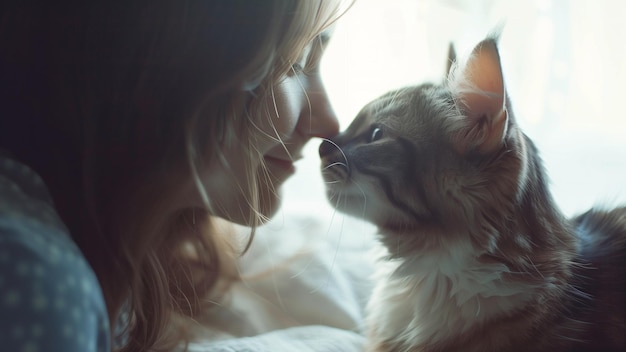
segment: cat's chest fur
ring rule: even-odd
[[[402,340],[397,341],[397,347],[440,345],[454,337],[466,333],[478,325],[485,325],[493,318],[522,308],[535,298],[536,285],[507,281],[506,277],[512,274],[507,266],[500,263],[479,261],[474,255],[471,244],[459,243],[448,248],[448,250],[422,254],[400,259],[382,260],[377,268],[375,279],[377,283],[368,307],[368,321],[372,322],[377,340],[393,344],[394,336],[402,336]]]

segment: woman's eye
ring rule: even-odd
[[[295,63],[293,64],[292,65],[292,72],[298,74],[304,71],[304,67],[299,63]]]
[[[374,142],[382,138],[383,134],[383,130],[382,129],[378,127],[374,127],[370,135],[369,142]]]

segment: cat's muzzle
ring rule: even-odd
[[[331,183],[343,181],[347,180],[350,175],[350,169],[346,158],[342,150],[337,144],[330,140],[325,140],[320,144],[319,153],[322,163],[322,174],[325,181]]]

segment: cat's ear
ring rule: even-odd
[[[451,71],[456,63],[457,60],[456,51],[453,44],[452,41],[449,45],[448,52],[448,56],[446,66],[446,76],[445,74],[446,79],[449,79]]]
[[[452,88],[455,101],[464,118],[461,128],[458,132],[457,140],[460,151],[465,153],[471,151],[487,154],[498,149],[502,144],[507,131],[508,114],[506,108],[506,96],[501,64],[496,42],[497,38],[487,38],[475,47],[467,63],[453,79]]]

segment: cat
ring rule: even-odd
[[[593,209],[572,219],[566,218],[557,207],[549,191],[545,172],[536,147],[516,123],[510,100],[506,92],[498,47],[498,35],[490,35],[476,46],[465,64],[461,65],[451,56],[445,81],[440,84],[426,83],[389,92],[366,105],[346,130],[335,137],[323,141],[319,148],[327,196],[333,206],[340,211],[367,220],[378,227],[379,238],[386,252],[376,267],[375,287],[367,307],[368,345],[369,351],[625,351],[625,326],[626,206],[608,210]]]

